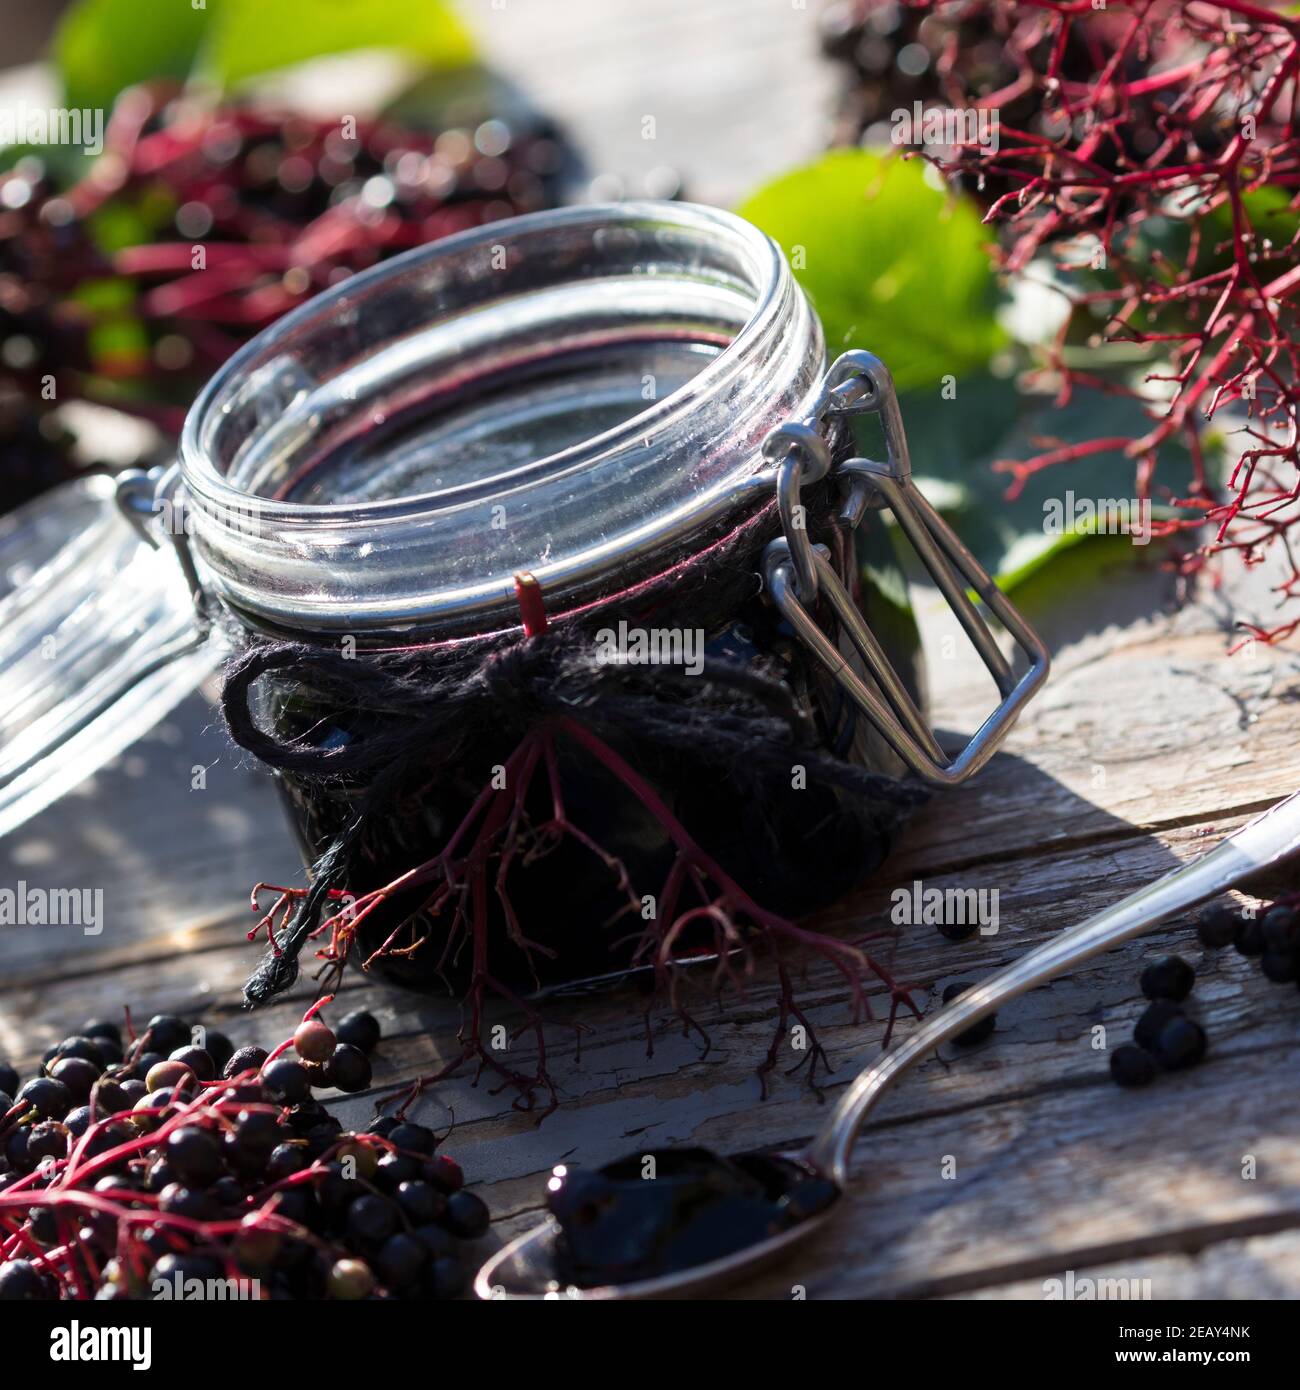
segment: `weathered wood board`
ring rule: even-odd
[[[856,1181],[841,1220],[782,1268],[737,1293],[787,1299],[798,1284],[812,1297],[1044,1297],[1044,1281],[1065,1275],[1148,1280],[1154,1298],[1300,1296],[1300,1113],[1292,1101],[1300,1041],[1300,998],[1230,953],[1205,960],[1186,924],[1177,922],[1008,1008],[987,1045],[929,1059],[886,1100],[858,1145]],[[873,949],[929,1008],[952,980],[977,978],[1162,872],[1300,785],[1295,651],[1228,652],[1229,613],[1268,613],[1267,573],[1179,608],[1170,576],[1126,559],[1060,597],[1030,586],[1020,597],[1055,649],[1055,674],[999,755],[970,786],[936,799],[914,821],[885,874],[821,920],[846,936],[885,931]],[[196,695],[160,730],[0,847],[0,880],[103,887],[108,927],[96,938],[48,928],[6,928],[0,938],[0,1054],[23,1064],[88,1016],[120,1010],[199,1012],[242,1042],[284,1036],[311,993],[306,984],[255,1018],[239,1012],[239,987],[256,952],[244,942],[247,888],[255,879],[297,881],[298,860],[270,784],[223,737],[208,699]],[[676,163],[694,194],[724,201],[818,147],[830,80],[814,59],[810,13],[788,4],[566,5],[514,0],[469,11],[505,71],[571,125],[595,171],[618,174],[630,188],[653,166]],[[778,1075],[764,1103],[754,1075],[774,1028],[774,980],[760,967],[746,997],[700,1008],[713,1043],[706,1055],[659,1009],[648,1057],[639,996],[627,989],[546,1004],[561,1108],[541,1125],[465,1075],[444,1084],[422,1113],[457,1125],[450,1145],[493,1206],[502,1236],[535,1219],[545,1171],[560,1159],[594,1163],[657,1144],[698,1141],[720,1149],[793,1142],[814,1132],[825,1111],[797,1078]],[[1199,966],[1196,1006],[1212,1040],[1205,1065],[1132,1094],[1111,1085],[1099,1039],[1117,1046],[1143,1006],[1136,979],[1145,958],[1176,949]],[[374,1099],[453,1056],[457,1011],[450,1001],[424,1001],[351,974],[346,997],[375,1009],[385,1028],[373,1094],[336,1102],[339,1111],[364,1119]],[[998,931],[955,946],[926,925],[891,926],[890,890],[914,883],[998,891]],[[884,1019],[854,1023],[840,977],[813,960],[800,995],[837,1068],[828,1095],[880,1046]],[[943,728],[971,730],[991,695],[970,658],[946,656],[949,628],[933,596],[920,595],[937,718]],[[735,62],[703,72],[695,54],[726,46]],[[643,149],[636,120],[658,113],[659,144]],[[563,1024],[588,1025],[580,1058]]]

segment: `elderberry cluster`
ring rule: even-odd
[[[1201,1025],[1187,1015],[1182,1006],[1190,995],[1195,979],[1195,969],[1179,956],[1167,956],[1145,967],[1140,979],[1141,990],[1150,1003],[1135,1025],[1134,1043],[1117,1048],[1110,1058],[1110,1070],[1113,1079],[1121,1086],[1134,1087],[1150,1084],[1160,1069],[1174,1071],[1189,1068],[1203,1059],[1207,1045],[1206,1035]]]
[[[1274,903],[1261,912],[1240,909],[1224,904],[1213,904],[1198,915],[1198,939],[1207,949],[1216,950],[1231,945],[1244,957],[1257,960],[1262,974],[1271,982],[1281,984],[1300,982],[1300,911],[1286,903]]]
[[[929,2],[900,5],[891,0],[837,0],[822,11],[819,23],[822,52],[839,67],[843,82],[831,133],[834,145],[897,145],[915,150],[926,148],[914,124],[899,126],[897,113],[978,106],[980,99],[999,94],[995,109],[1000,123],[1045,144],[1059,144],[1073,121],[1081,125],[1086,118],[1072,103],[1070,93],[1094,85],[1101,67],[1129,86],[1123,121],[1114,124],[1089,152],[1090,171],[1122,171],[1159,148],[1171,131],[1171,103],[1164,83],[1142,90],[1151,60],[1139,45],[1116,48],[1118,32],[1104,13],[1073,14],[1059,31],[1039,21],[1036,6],[1008,0],[967,0],[958,6]],[[1175,116],[1200,158],[1221,153],[1233,134],[1231,107],[1226,102],[1198,104],[1198,113]],[[1025,182],[999,167],[978,176],[953,168],[954,180],[965,192],[986,204]],[[1164,16],[1163,47],[1177,51],[1178,42],[1196,41],[1190,24],[1171,24]]]
[[[106,402],[177,434],[188,402],[214,369],[251,335],[312,295],[393,254],[468,228],[555,205],[569,155],[559,132],[540,117],[487,118],[434,130],[409,128],[393,121],[327,121],[233,104],[207,108],[157,84],[124,92],[108,121],[104,155],[78,184],[64,188],[41,159],[30,154],[0,175],[0,514],[75,472],[75,464],[52,417],[38,432],[9,424],[11,414],[45,422],[59,404],[78,398]]]
[[[333,1030],[312,1009],[289,1039],[270,1053],[253,1045],[236,1050],[225,1035],[161,1014],[125,1045],[116,1024],[95,1020],[45,1053],[39,1074],[23,1083],[14,1067],[0,1064],[0,1300],[232,1297],[313,1299],[450,1298],[462,1294],[469,1278],[462,1243],[485,1234],[490,1214],[479,1197],[463,1190],[462,1170],[424,1125],[391,1116],[378,1117],[364,1132],[349,1132],[311,1093],[316,1087],[358,1092],[371,1083],[370,1053],[380,1041],[380,1026],[368,1012],[349,1013]]]

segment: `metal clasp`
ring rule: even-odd
[[[154,549],[160,548],[156,531],[160,526],[170,541],[193,601],[200,631],[206,633],[210,620],[206,597],[192,554],[183,509],[184,499],[178,462],[165,467],[157,466],[146,471],[139,469],[125,470],[117,475],[114,496],[118,509],[145,543]]]
[[[856,350],[839,357],[826,374],[808,419],[778,427],[764,443],[764,455],[777,463],[777,499],[785,534],[771,541],[764,555],[766,580],[774,602],[802,640],[909,767],[927,781],[940,785],[958,784],[988,761],[1026,703],[1046,679],[1051,658],[1043,642],[913,483],[902,419],[890,372],[874,354]],[[1003,698],[958,756],[948,759],[822,548],[812,544],[806,528],[796,524],[799,490],[830,470],[830,451],[822,430],[837,416],[878,413],[886,445],[887,461],[851,458],[835,471],[851,483],[840,517],[854,528],[869,508],[888,507],[971,640]],[[811,604],[823,596],[879,690],[865,682],[812,615]],[[970,588],[1010,634],[1030,665],[1017,679],[984,618],[967,594]]]

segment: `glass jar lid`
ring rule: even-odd
[[[186,423],[179,457],[192,537],[206,586],[252,620],[295,631],[480,631],[517,622],[513,576],[529,570],[557,606],[583,602],[664,567],[710,527],[754,512],[772,497],[773,470],[760,448],[773,426],[801,413],[825,366],[821,329],[777,245],[730,213],[684,204],[650,202],[563,209],[484,226],[403,255],[339,284],[261,334],[226,363],[198,398]]]

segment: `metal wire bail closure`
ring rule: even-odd
[[[955,785],[987,763],[1026,703],[1046,679],[1051,659],[1044,644],[966,547],[915,486],[897,397],[888,368],[870,352],[854,351],[840,356],[825,375],[808,418],[779,427],[764,442],[764,456],[778,465],[775,491],[785,533],[768,544],[763,561],[771,598],[798,635],[910,769],[934,785]],[[840,579],[823,548],[813,546],[803,523],[798,491],[830,470],[830,454],[824,432],[833,418],[866,413],[879,414],[886,446],[887,462],[854,457],[836,470],[851,483],[840,518],[855,527],[869,507],[888,507],[974,645],[1003,698],[957,757],[947,757]],[[823,596],[877,687],[864,681],[812,615],[810,604]],[[1008,632],[1030,665],[1017,679],[984,618],[967,594],[970,588]]]
[[[798,594],[805,603],[812,603],[818,595],[818,572],[804,518],[804,510],[800,500],[802,488],[820,480],[830,472],[832,460],[828,441],[814,424],[802,422],[788,422],[769,433],[763,444],[763,457],[778,464],[777,485],[777,501],[784,534],[788,541],[788,555],[795,574]]]

